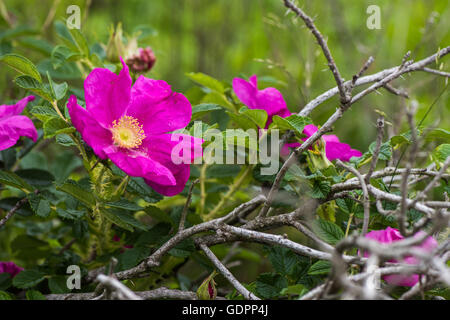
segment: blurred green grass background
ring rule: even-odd
[[[58,1],[4,0],[6,7],[14,16],[17,25],[26,25],[37,30],[37,36],[58,44],[52,25],[41,30],[52,7],[56,9],[55,19],[63,20],[67,18],[66,10],[69,5],[75,4],[81,7],[82,29],[91,43],[108,41],[110,26],[122,22],[125,33],[130,33],[136,28],[143,25],[150,26],[154,32],[140,46],[151,46],[156,53],[157,61],[153,70],[146,76],[166,80],[176,89],[184,92],[194,85],[184,74],[188,72],[203,72],[224,81],[231,81],[233,77],[256,74],[261,77],[260,86],[275,86],[281,90],[291,111],[299,111],[307,102],[335,85],[319,47],[301,20],[294,19],[293,14],[287,12],[281,0],[149,0],[108,1],[104,0],[64,0]],[[446,0],[382,0],[378,1],[310,0],[300,0],[296,2],[308,14],[314,18],[317,26],[328,40],[329,46],[343,76],[348,80],[359,70],[370,54],[376,59],[366,74],[374,73],[382,69],[398,65],[407,51],[412,50],[412,58],[418,60],[434,53],[440,48],[450,45],[450,2]],[[372,94],[356,104],[335,126],[335,132],[345,141],[362,150],[366,150],[369,143],[375,139],[375,108],[385,111],[393,123],[397,122],[395,114],[406,105],[404,100],[381,89],[379,94]],[[404,88],[420,103],[419,120],[445,86],[445,78],[419,72],[394,81],[395,86]],[[450,128],[448,92],[446,92],[434,107],[424,124]],[[12,99],[16,90],[12,81],[14,74],[2,65],[0,71],[0,101]],[[322,124],[337,106],[338,98],[333,98],[315,110],[311,115],[316,124]],[[381,30],[369,30],[366,26],[367,15],[366,10],[370,4],[377,4],[381,10]],[[28,48],[16,45],[13,51],[27,56],[37,64],[42,58],[39,54],[31,53]],[[8,29],[7,23],[0,18],[0,35]],[[449,70],[449,58],[445,56],[443,70]]]

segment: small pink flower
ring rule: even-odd
[[[270,87],[259,91],[257,84],[257,76],[254,75],[249,78],[249,81],[239,78],[233,78],[233,89],[240,101],[251,109],[264,109],[268,114],[268,119],[266,128],[271,124],[273,115],[276,115],[285,118],[292,114],[288,109],[285,101],[281,93],[275,88]],[[359,150],[353,149],[347,144],[340,142],[337,136],[333,135],[323,135],[322,137],[325,143],[325,147],[326,157],[331,161],[337,159],[344,161],[349,161],[351,157],[360,157],[362,154]],[[295,142],[284,144],[280,154],[285,155],[289,154],[289,148],[295,148],[301,145]],[[303,132],[307,137],[304,141],[319,129],[313,125],[306,125]]]
[[[182,191],[190,175],[190,165],[185,161],[176,165],[172,158],[172,149],[182,143],[182,153],[189,149],[188,156],[192,162],[195,157],[201,156],[201,145],[204,140],[181,134],[170,134],[172,131],[186,127],[190,121],[192,113],[192,108],[190,103],[184,95],[172,91],[171,87],[165,81],[155,80],[140,76],[133,85],[127,66],[121,58],[123,68],[118,75],[105,68],[95,68],[84,81],[86,109],[77,104],[76,96],[71,96],[67,105],[72,122],[75,127],[81,134],[85,142],[92,148],[96,155],[102,159],[108,158],[129,176],[143,177],[146,183],[159,193],[168,196],[176,195]],[[186,158],[184,153],[181,157]]]
[[[273,115],[277,115],[284,118],[292,114],[291,113],[286,106],[286,103],[280,91],[271,87],[259,90],[257,86],[257,75],[252,75],[248,81],[241,78],[234,78],[232,82],[234,92],[242,103],[251,109],[262,109],[266,111],[268,115],[268,120],[266,126],[266,128],[271,124]]]
[[[384,230],[375,230],[368,233],[364,237],[375,240],[381,243],[390,243],[404,239],[399,230],[389,227]],[[390,275],[383,276],[383,279],[388,283],[401,286],[406,286],[411,287],[415,285],[419,280],[419,274],[405,275],[394,274]],[[435,249],[438,245],[437,241],[433,237],[429,236],[417,247],[422,249],[425,251],[430,252]],[[419,259],[413,256],[408,256],[403,259],[402,263],[410,264],[415,265],[419,264]],[[424,231],[420,231],[413,236],[416,237],[420,237],[424,235]],[[368,258],[369,254],[366,251],[363,256]],[[390,260],[390,262],[399,262],[396,260]]]
[[[327,159],[331,161],[337,159],[348,162],[352,157],[359,157],[363,155],[359,150],[353,149],[348,144],[340,142],[338,137],[335,135],[323,135],[322,138],[325,143],[325,151]],[[305,126],[303,132],[307,137],[302,139],[305,141],[319,129],[315,126],[311,124]]]
[[[26,116],[20,115],[26,106],[28,102],[33,101],[35,97],[33,96],[28,96],[13,105],[0,105],[0,151],[6,149],[15,145],[21,136],[24,136],[29,138],[36,142],[38,135],[35,127],[32,121]]]
[[[1,262],[0,260],[0,274],[3,273],[8,273],[10,274],[12,278],[16,276],[19,273],[24,270],[24,269],[16,265],[15,263],[11,262]]]

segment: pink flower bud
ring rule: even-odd
[[[126,63],[132,72],[137,73],[144,73],[152,69],[156,61],[156,57],[154,53],[150,47],[144,49],[139,47],[138,52],[126,59]]]

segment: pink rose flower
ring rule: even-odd
[[[188,161],[176,161],[182,163],[174,163],[172,156],[172,150],[175,146],[182,147],[180,156],[184,160],[188,157],[191,162],[197,157],[201,156],[201,145],[204,140],[182,134],[170,134],[169,132],[186,127],[190,121],[192,113],[192,108],[190,103],[184,95],[172,91],[170,85],[161,80],[155,80],[140,76],[133,85],[127,65],[121,60],[123,67],[118,75],[105,68],[95,68],[84,81],[86,109],[77,104],[76,96],[70,96],[67,106],[73,125],[81,134],[85,142],[92,148],[96,155],[102,159],[108,158],[129,176],[143,177],[146,183],[159,193],[168,196],[176,195],[182,191],[190,175],[190,166]],[[188,155],[183,153],[189,149]]]
[[[359,157],[363,155],[359,150],[353,149],[348,144],[340,142],[338,137],[335,135],[323,135],[322,138],[325,143],[325,150],[326,156],[328,160],[332,161],[336,159],[341,159],[339,160],[347,162],[353,157]],[[303,132],[307,137],[302,139],[305,141],[319,129],[315,126],[311,124],[305,126]]]
[[[262,90],[259,90],[257,86],[257,75],[252,75],[248,81],[241,78],[234,78],[232,82],[234,92],[242,103],[251,109],[262,109],[266,111],[268,115],[268,120],[266,125],[266,129],[271,124],[273,115],[277,115],[284,118],[292,114],[291,113],[286,106],[286,103],[281,93],[275,88],[270,87]]]
[[[8,273],[10,274],[12,278],[16,276],[19,273],[24,270],[24,269],[16,265],[15,263],[11,262],[1,262],[0,260],[0,274],[3,273]]]
[[[254,75],[249,78],[249,81],[239,78],[233,78],[233,89],[240,101],[251,109],[262,109],[266,111],[268,115],[268,119],[266,128],[271,124],[273,115],[277,115],[284,118],[292,114],[288,109],[285,101],[281,93],[275,88],[268,87],[260,91],[257,86],[257,76]],[[348,144],[341,143],[336,135],[323,135],[322,138],[325,143],[325,147],[326,157],[331,161],[337,159],[348,162],[351,157],[359,157],[363,154],[356,149],[352,149]],[[313,125],[306,125],[302,133],[307,136],[304,141],[319,129]],[[294,148],[300,146],[300,143],[288,143],[283,146],[281,153],[283,156],[289,154],[289,147]]]
[[[29,138],[36,142],[38,135],[35,127],[32,121],[26,116],[20,115],[26,106],[28,102],[33,101],[35,97],[33,96],[28,96],[13,105],[0,105],[0,151],[6,149],[15,145],[21,136],[24,136]]]
[[[381,243],[390,243],[404,239],[399,230],[389,227],[384,230],[375,230],[368,233],[364,237],[375,240]],[[418,283],[419,279],[419,274],[406,275],[394,274],[392,275],[387,275],[382,277],[387,283],[400,286],[406,286],[411,287]],[[429,236],[417,247],[429,252],[435,249],[438,245],[437,241],[433,237]],[[420,260],[413,256],[407,256],[400,262],[408,264],[415,265],[419,264]],[[414,237],[420,237],[425,234],[422,230],[414,235]],[[368,258],[369,254],[366,251],[363,256]],[[390,260],[390,262],[399,262],[396,260]]]

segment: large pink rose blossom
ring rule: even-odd
[[[182,191],[190,175],[190,165],[185,161],[175,165],[171,155],[173,147],[182,145],[180,157],[184,159],[188,156],[192,162],[197,157],[201,156],[201,145],[203,140],[183,134],[169,134],[175,130],[185,128],[191,120],[192,108],[190,103],[184,95],[172,91],[171,86],[161,80],[155,80],[140,76],[133,85],[127,66],[121,58],[123,68],[118,75],[105,68],[96,68],[89,74],[84,83],[86,105],[86,109],[77,104],[76,96],[71,96],[67,105],[72,122],[75,127],[81,134],[85,142],[92,148],[96,155],[102,159],[108,158],[129,176],[143,177],[146,183],[159,193],[168,196],[176,195]],[[183,154],[186,150],[191,151],[189,155]]]
[[[375,240],[381,243],[390,243],[404,239],[399,230],[389,227],[384,230],[375,230],[368,233],[364,237]],[[411,287],[418,283],[419,279],[419,274],[406,275],[394,274],[392,275],[387,275],[382,277],[387,283],[400,286],[406,286]],[[438,245],[437,241],[433,237],[429,236],[417,247],[429,252],[435,249]],[[415,265],[419,264],[420,260],[413,256],[409,256],[404,258],[401,262],[408,264]],[[425,234],[422,230],[414,235],[416,237],[420,237]],[[369,254],[366,251],[363,256],[368,258]],[[396,260],[390,260],[390,262],[399,262]]]
[[[14,263],[12,262],[1,262],[0,260],[0,274],[3,273],[9,273],[13,279],[13,277],[14,277],[22,271],[25,270]]]
[[[285,118],[293,114],[288,109],[285,101],[280,91],[271,87],[259,90],[257,86],[257,76],[254,75],[249,78],[249,81],[239,78],[233,78],[233,89],[240,101],[251,109],[262,109],[266,111],[268,115],[268,119],[266,127],[272,122],[272,117],[275,115]],[[331,161],[337,159],[348,162],[351,157],[359,157],[363,154],[356,149],[352,149],[348,144],[341,143],[336,135],[323,135],[322,138],[325,143],[325,147],[326,157]],[[308,137],[302,141],[305,141],[319,129],[313,125],[306,125],[302,133]],[[294,148],[300,146],[300,143],[286,143],[281,151],[282,156],[289,154],[289,147]]]
[[[35,127],[32,121],[27,116],[21,115],[28,102],[33,101],[35,97],[33,96],[28,96],[13,105],[0,105],[0,151],[11,147],[15,145],[21,136],[24,136],[29,138],[36,142],[38,135]]]

